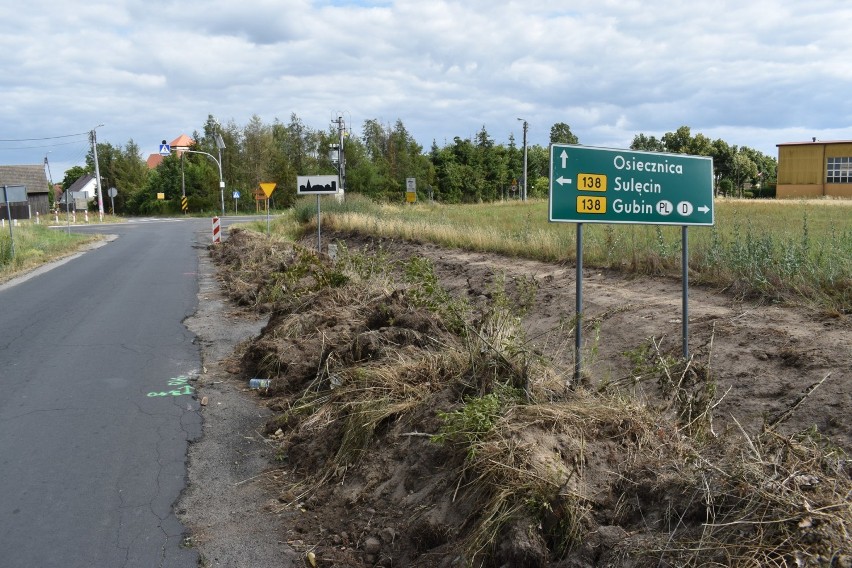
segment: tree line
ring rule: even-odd
[[[456,137],[440,146],[435,140],[426,152],[400,120],[388,125],[376,119],[365,120],[358,135],[348,129],[344,134],[345,190],[383,201],[403,201],[407,178],[415,177],[419,194],[444,203],[474,203],[519,198],[523,180],[523,148],[510,133],[507,144],[497,144],[484,126],[472,138]],[[227,208],[233,207],[232,192],[240,191],[240,209],[255,209],[253,194],[261,182],[275,182],[278,187],[273,195],[274,207],[290,207],[296,199],[296,175],[333,174],[338,171],[330,149],[339,142],[340,133],[334,124],[323,130],[309,127],[294,113],[287,122],[264,123],[256,114],[242,127],[231,121],[223,126],[210,114],[201,130],[193,132],[194,149],[218,157],[217,136],[221,136],[225,147],[220,155]],[[125,214],[156,214],[179,211],[181,194],[186,194],[192,211],[216,211],[220,207],[219,172],[216,163],[207,156],[196,153],[166,156],[158,167],[149,170],[138,146],[132,139],[122,146],[99,141],[98,154],[103,189],[116,187],[115,211]],[[630,149],[713,156],[717,191],[726,194],[775,183],[776,160],[750,148],[733,146],[721,140],[712,141],[701,134],[692,135],[689,127],[683,126],[658,138],[637,134]],[[549,146],[531,145],[527,149],[527,195],[534,198],[548,196]],[[552,125],[548,143],[581,143],[568,124],[561,122]],[[67,170],[63,185],[67,189],[80,175],[94,172],[94,157],[90,151],[85,165]]]

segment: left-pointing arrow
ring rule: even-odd
[[[561,176],[555,180],[555,181],[561,185],[569,184],[573,183],[571,179],[565,178]]]

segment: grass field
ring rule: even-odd
[[[689,264],[692,283],[730,288],[740,295],[809,304],[829,312],[852,313],[852,201],[716,200],[714,227],[689,227]],[[379,205],[353,195],[341,204],[330,198],[322,201],[322,222],[324,229],[355,230],[383,236],[434,242],[445,246],[498,253],[553,262],[575,262],[575,224],[548,222],[547,200],[471,205],[444,205],[424,203],[413,205]],[[655,275],[680,276],[681,228],[669,226],[584,224],[584,265]],[[295,207],[295,220],[305,222],[316,217],[316,202],[308,198]],[[284,231],[293,231],[293,220],[282,220]]]
[[[100,238],[92,235],[69,234],[62,230],[50,229],[44,224],[22,223],[10,230],[8,221],[0,232],[0,282],[10,279],[19,273],[36,267],[71,253],[79,249],[81,245]],[[14,256],[12,252],[12,237],[14,237]]]

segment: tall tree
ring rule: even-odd
[[[635,135],[629,149],[640,151],[644,151],[661,152],[665,151],[665,147],[662,141],[657,139],[655,136],[647,136],[642,133]]]
[[[663,135],[662,142],[666,152],[675,153],[688,153],[692,139],[690,127],[686,126],[681,126],[674,132],[668,132]]]
[[[573,134],[568,124],[563,122],[558,122],[551,127],[550,134],[550,144],[578,144],[579,140],[577,136]]]

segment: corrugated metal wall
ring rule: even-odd
[[[824,159],[825,145],[810,145],[794,146],[779,146],[778,185],[824,184]]]

